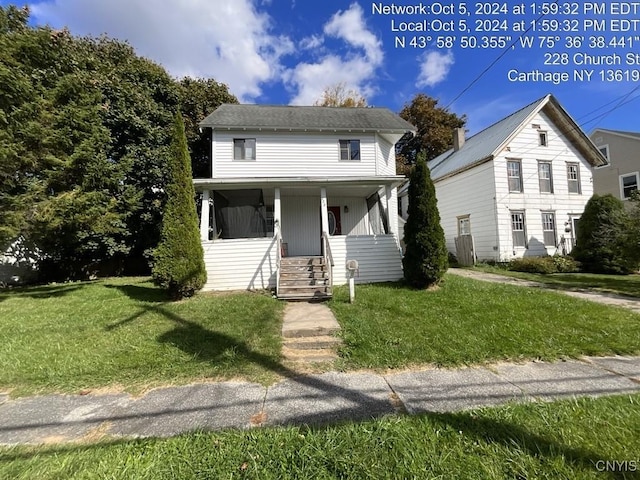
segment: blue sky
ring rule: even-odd
[[[370,105],[387,107],[397,112],[420,91],[439,100],[440,104],[467,116],[470,135],[544,95],[552,92],[587,133],[598,127],[640,132],[640,118],[637,113],[640,102],[640,65],[628,64],[626,55],[640,51],[640,11],[611,10],[611,2],[593,2],[588,5],[605,6],[607,12],[585,11],[585,2],[536,2],[539,11],[533,12],[530,0],[518,11],[519,2],[495,2],[506,7],[476,14],[476,1],[422,2],[428,8],[442,6],[442,12],[419,12],[410,16],[397,13],[398,7],[421,4],[402,0],[396,2],[277,0],[51,0],[31,2],[10,2],[0,0],[0,4],[30,5],[33,24],[67,27],[76,35],[106,35],[129,42],[138,53],[163,65],[174,76],[210,77],[229,85],[231,92],[247,103],[286,104],[313,104],[325,87],[342,82],[364,94]],[[555,86],[551,81],[509,81],[509,70],[515,76],[532,71],[566,73],[570,79]],[[535,39],[532,48],[521,47],[519,25],[531,26],[531,21],[540,19],[536,30],[524,34]],[[462,48],[463,36],[468,42],[505,41],[507,48]],[[426,19],[430,29],[447,29],[453,20],[455,31],[426,32],[392,31],[404,26],[421,27]],[[483,32],[475,30],[489,22],[501,27],[506,20],[508,29]],[[574,79],[574,70],[594,70],[590,81]],[[604,58],[614,62],[616,54],[622,59],[618,65],[583,65]],[[603,37],[605,48],[589,48],[590,37]],[[448,36],[456,37],[450,49],[434,42]],[[583,45],[567,47],[568,37],[583,37]],[[544,35],[561,40],[540,47],[540,37]],[[621,72],[622,78],[603,79],[611,68]],[[626,32],[614,32],[622,20],[636,21],[622,27]],[[544,65],[547,53],[558,65]],[[460,20],[466,20],[469,31],[461,30]],[[625,44],[611,44],[611,39],[625,39]],[[405,47],[400,47],[396,37],[404,37]],[[499,56],[503,55],[485,74],[481,75]],[[544,16],[545,3],[552,5]],[[606,20],[604,26],[592,21]],[[461,12],[463,2],[469,12]],[[556,31],[540,32],[547,27]]]

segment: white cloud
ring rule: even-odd
[[[322,57],[314,63],[300,63],[296,67],[285,72],[283,77],[287,85],[296,92],[290,103],[296,105],[309,105],[317,101],[328,86],[343,83],[347,89],[354,89],[366,97],[375,93],[375,88],[372,84],[376,71],[383,61],[382,42],[367,28],[362,9],[357,3],[353,3],[347,10],[341,10],[334,14],[325,25],[323,30],[325,35],[345,42],[349,48],[344,56],[329,54]],[[319,42],[316,47],[322,46]]]
[[[270,17],[256,10],[251,0],[237,0],[222,2],[206,0],[119,0],[99,1],[73,0],[54,0],[31,5],[32,11],[39,23],[48,23],[55,27],[68,26],[73,33],[99,35],[106,32],[109,36],[128,41],[138,53],[160,63],[174,76],[211,77],[230,86],[231,91],[243,101],[248,101],[260,96],[262,83],[279,79],[283,70],[280,58],[294,51],[293,43],[287,37],[273,35]]]
[[[448,51],[446,54],[435,51],[425,52],[421,59],[421,65],[420,72],[416,84],[417,87],[433,86],[441,82],[445,79],[454,63],[454,56],[452,51]]]
[[[316,49],[322,46],[324,42],[324,37],[320,35],[311,35],[311,36],[303,38],[299,43],[300,48],[306,50],[311,50]]]

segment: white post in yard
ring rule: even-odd
[[[355,284],[354,273],[350,273],[349,276],[348,282],[349,286],[349,297],[350,303],[354,303],[355,299]]]
[[[321,190],[321,233],[329,233],[328,218],[328,210],[327,195],[326,188],[322,187]]]
[[[205,242],[209,240],[209,230],[210,206],[209,202],[210,194],[209,190],[204,190],[202,197],[201,215],[200,222],[200,229],[201,241]]]

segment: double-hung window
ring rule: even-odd
[[[553,193],[552,167],[551,162],[542,162],[541,160],[538,164],[539,188],[541,193]]]
[[[509,192],[512,193],[523,193],[522,178],[521,160],[508,160],[507,163],[508,180]]]
[[[466,216],[462,216],[458,217],[458,235],[461,236],[467,235],[471,235],[470,222],[470,216],[468,215],[464,215]]]
[[[234,139],[234,160],[256,160],[256,138],[248,138],[246,139]]]
[[[567,163],[567,173],[568,189],[569,193],[577,194],[581,194],[580,179],[580,172],[578,163]]]
[[[340,152],[340,160],[360,160],[360,140],[351,139],[347,140],[339,140]]]
[[[555,212],[542,212],[543,239],[545,246],[556,246],[556,231]]]
[[[525,211],[511,211],[511,220],[513,243],[513,247],[526,247],[526,236]]]
[[[639,189],[640,172],[632,172],[634,173],[625,174],[620,176],[621,199],[630,199],[633,193]]]

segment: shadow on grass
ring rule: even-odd
[[[35,287],[11,287],[0,290],[0,301],[2,301],[12,297],[30,298],[37,299],[42,299],[62,297],[74,292],[82,289],[90,283],[88,282],[81,282],[83,283],[46,285]]]
[[[117,290],[134,300],[146,303],[165,303],[171,299],[166,292],[161,288],[149,286],[125,285],[107,285],[104,287]]]
[[[562,459],[567,463],[576,467],[590,469],[597,472],[596,465],[600,462],[612,462],[613,459],[606,458],[588,449],[569,447],[547,437],[532,433],[516,424],[482,417],[472,413],[461,412],[457,413],[434,413],[424,414],[433,422],[451,428],[472,440],[489,444],[498,444],[509,449],[521,450],[531,457],[537,459],[542,463],[548,463],[553,460]],[[610,479],[638,478],[635,473],[630,477],[621,472],[608,472]],[[517,471],[508,472],[509,478],[525,478],[518,475]]]

